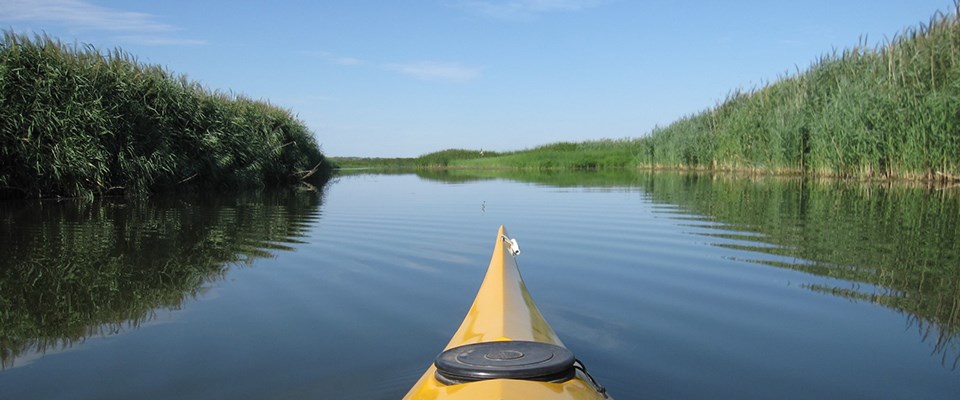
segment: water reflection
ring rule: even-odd
[[[820,284],[808,285],[808,289],[860,301],[868,301],[908,313],[925,341],[932,341],[935,351],[946,365],[955,368],[960,360],[960,244],[960,198],[956,191],[933,188],[835,182],[816,182],[788,179],[715,178],[690,175],[678,180],[650,174],[640,185],[649,190],[655,200],[677,204],[696,212],[710,215],[740,230],[760,234],[749,240],[770,243],[775,246],[750,246],[750,251],[780,256],[779,260],[756,259],[752,261],[783,268],[793,269],[854,282],[843,286]],[[721,247],[744,248],[737,244],[717,243]]]
[[[221,279],[230,266],[250,263],[257,258],[270,257],[277,251],[288,250],[319,217],[322,192],[290,190],[234,195],[210,195],[196,194],[146,200],[102,199],[89,203],[47,201],[26,203],[0,202],[0,360],[3,368],[14,367],[19,358],[65,348],[92,335],[105,335],[140,326],[154,317],[158,308],[179,308],[184,301],[201,293],[209,282]]]
[[[629,187],[642,189],[652,201],[664,207],[653,207],[655,212],[673,219],[679,218],[697,234],[709,237],[714,246],[744,251],[757,256],[747,261],[839,279],[836,284],[808,284],[807,289],[859,301],[867,301],[903,312],[924,341],[930,343],[945,366],[956,369],[960,363],[960,190],[951,188],[830,181],[818,182],[796,178],[760,178],[744,176],[617,171],[586,173],[541,173],[533,171],[439,171],[422,173],[423,178],[448,182],[503,178],[550,186]],[[691,213],[708,217],[689,219]]]

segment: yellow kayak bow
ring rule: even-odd
[[[519,251],[518,243],[508,237],[505,228],[500,226],[492,257],[485,277],[470,309],[459,328],[441,354],[405,396],[404,400],[453,399],[459,400],[480,399],[519,400],[558,399],[609,399],[604,389],[593,380],[548,324],[534,303],[521,277],[515,258]]]

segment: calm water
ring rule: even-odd
[[[787,399],[960,399],[960,189],[935,190],[781,180],[637,173],[476,176],[461,174],[341,176],[319,192],[294,191],[155,199],[148,202],[101,201],[80,205],[68,202],[0,203],[0,399],[240,398],[400,399],[444,345],[461,321],[484,274],[499,224],[505,224],[524,250],[518,261],[535,301],[563,340],[618,399],[774,398]]]

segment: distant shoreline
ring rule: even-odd
[[[334,158],[334,163],[344,166],[404,168],[512,168],[533,170],[627,168],[725,171],[843,178],[951,182],[960,181],[960,56],[959,0],[950,14],[936,13],[928,23],[906,29],[894,39],[870,48],[863,45],[822,57],[805,71],[748,91],[735,91],[717,106],[683,118],[638,138],[554,143],[527,150],[500,152],[458,149],[443,150],[413,158]]]

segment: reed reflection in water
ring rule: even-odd
[[[271,257],[274,252],[287,250],[300,241],[305,229],[318,218],[322,195],[318,192],[277,191],[266,193],[250,193],[234,196],[195,194],[174,198],[155,198],[148,200],[101,199],[93,202],[73,201],[39,201],[28,204],[10,202],[0,203],[0,255],[0,359],[4,368],[15,367],[20,357],[34,358],[47,352],[65,349],[90,336],[110,335],[140,326],[155,317],[158,309],[175,309],[204,291],[207,284],[223,277],[229,267],[248,264],[258,258]]]
[[[772,179],[722,178],[719,184],[709,177],[692,175],[680,180],[663,179],[652,174],[640,187],[658,187],[650,192],[655,200],[674,203],[688,209],[708,215],[738,231],[718,237],[748,240],[747,244],[732,241],[720,242],[718,246],[780,256],[776,258],[751,257],[750,261],[844,280],[839,282],[810,284],[805,287],[815,291],[878,304],[906,313],[924,341],[929,341],[945,366],[955,370],[960,362],[960,194],[957,189],[929,187],[833,182],[807,182],[796,179]]]

